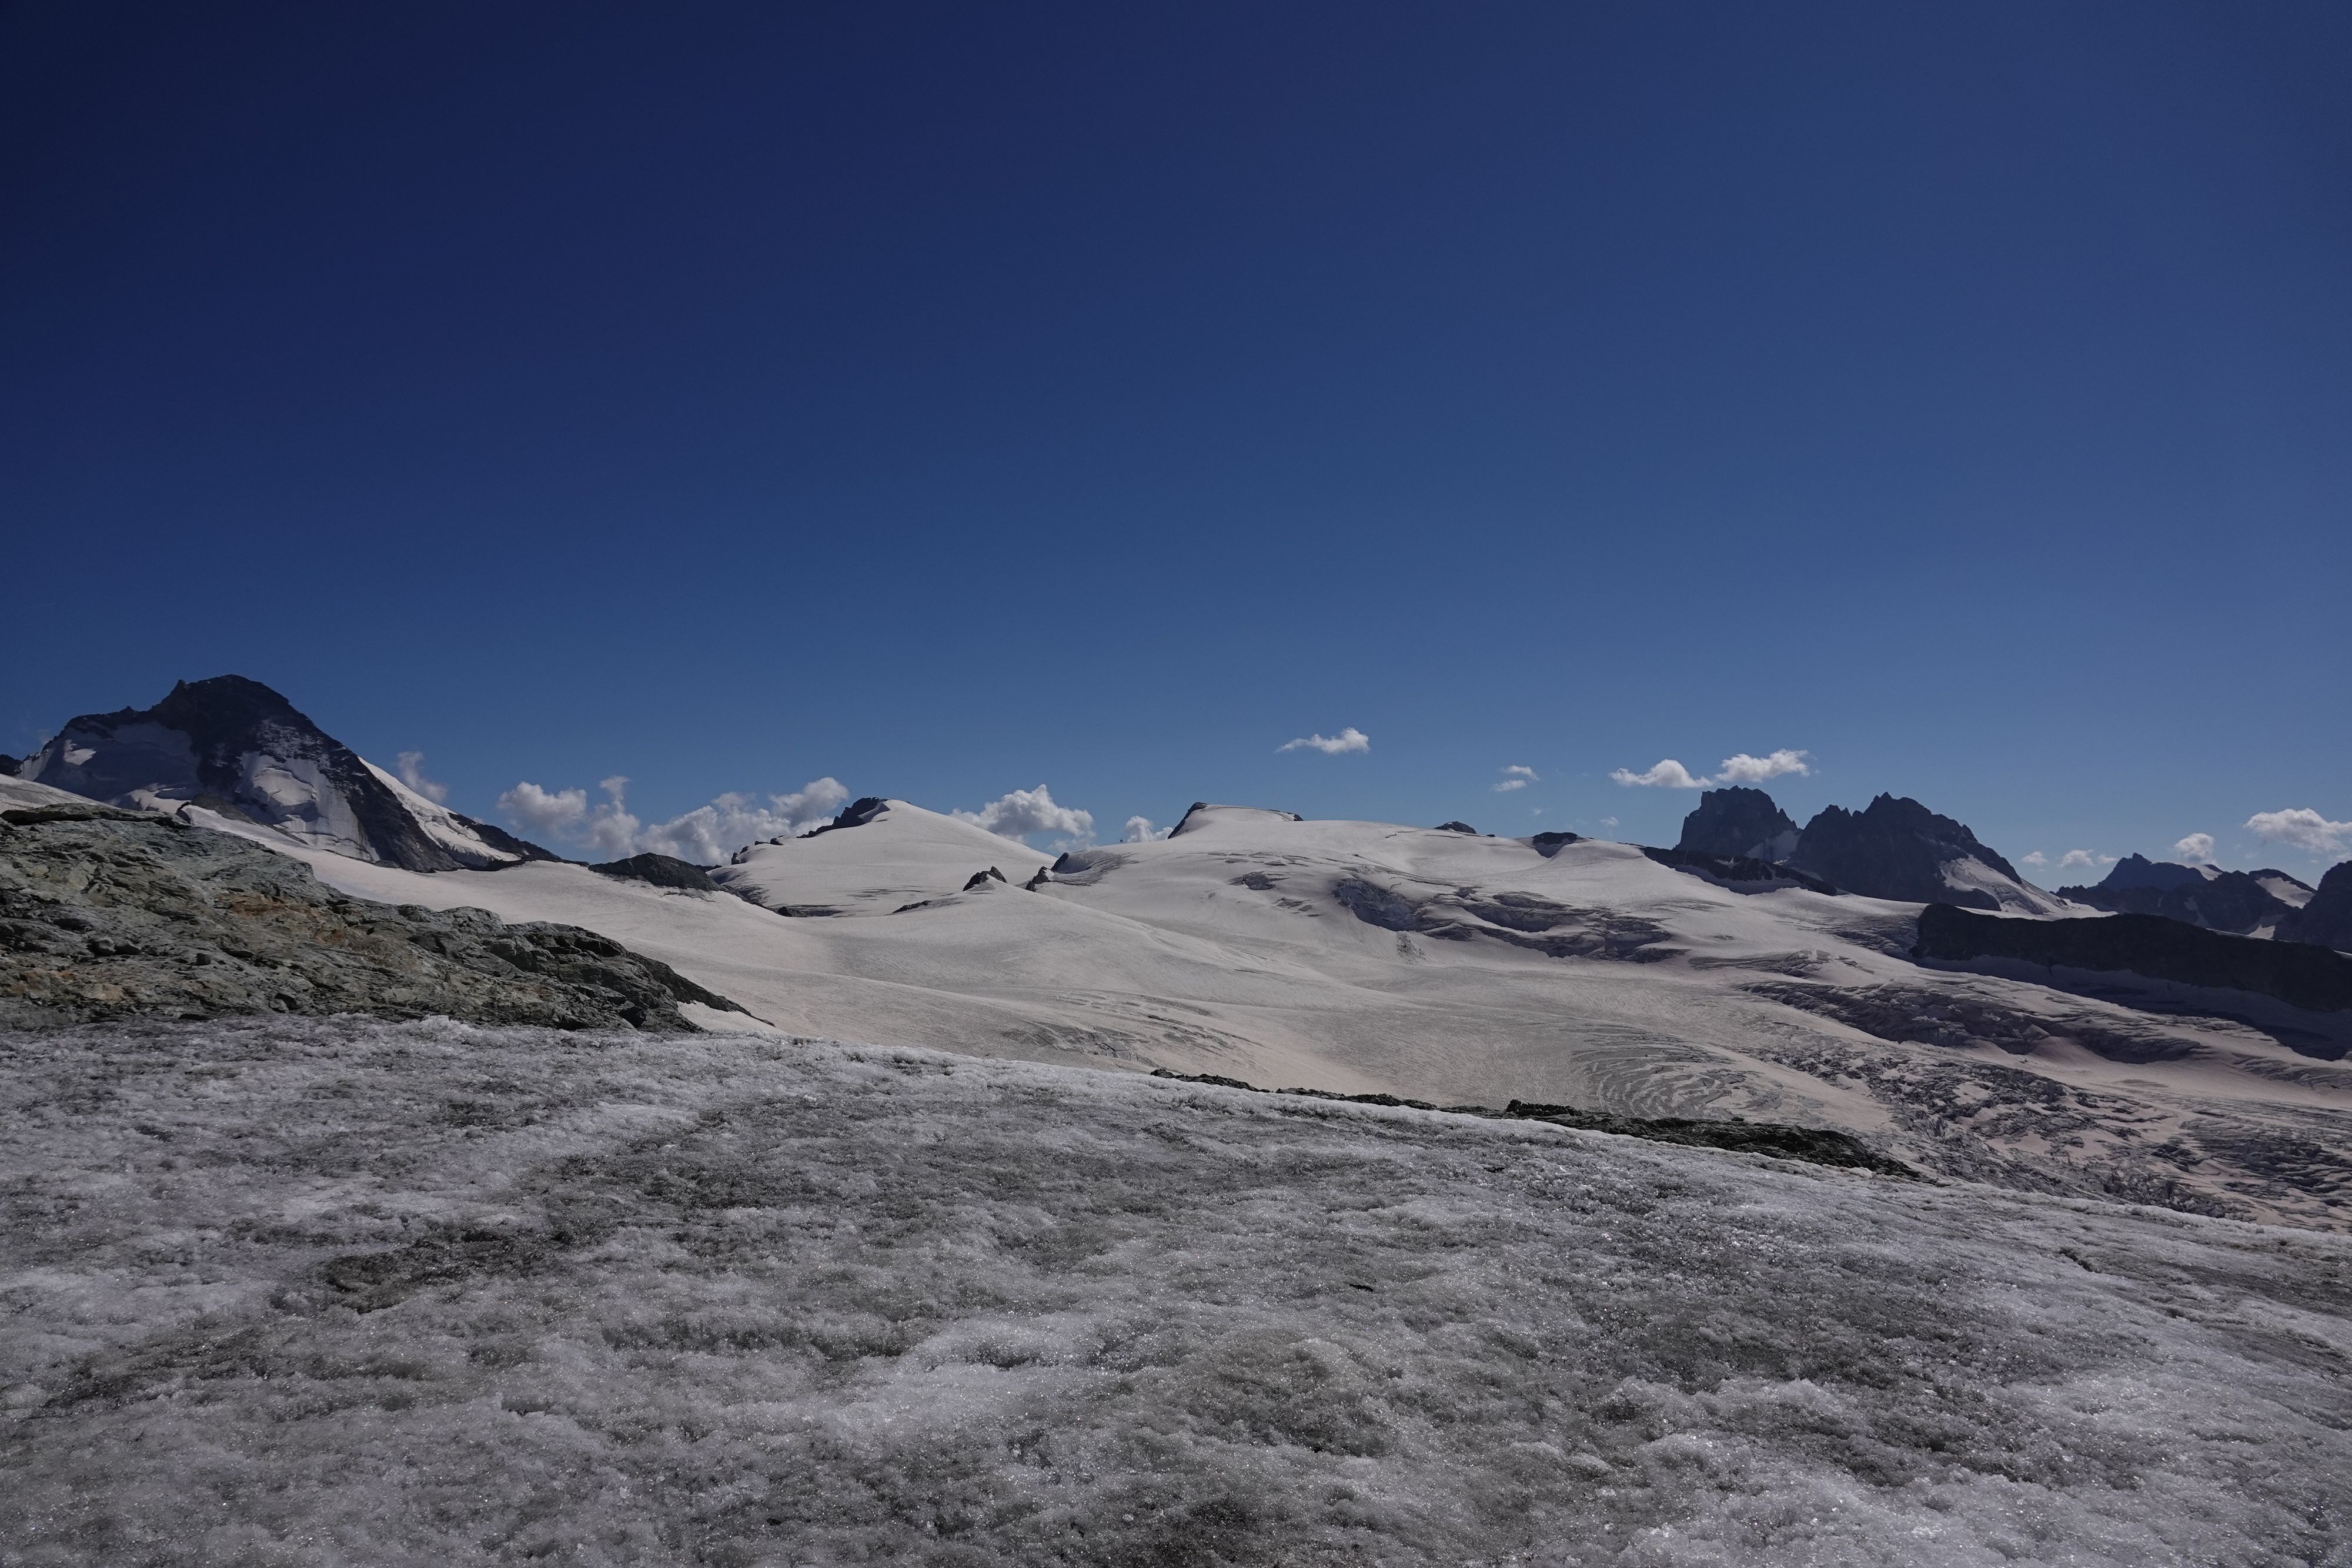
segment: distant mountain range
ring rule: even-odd
[[[267,833],[341,856],[415,872],[487,870],[561,859],[551,851],[436,802],[324,732],[274,689],[238,675],[181,683],[152,708],[79,716],[28,758],[0,758],[0,772],[125,808],[163,812],[191,824]],[[2316,890],[2282,871],[2230,872],[2126,857],[2099,884],[2044,892],[1962,824],[1911,799],[1880,794],[1860,811],[1831,805],[1801,827],[1763,789],[1736,786],[1702,793],[1674,849],[1649,852],[1660,862],[1746,892],[1793,885],[1917,904],[1944,904],[2001,914],[2057,917],[2082,908],[2158,916],[2221,932],[2352,948],[2352,867],[2338,866]],[[595,869],[680,890],[724,886],[748,894],[758,875],[742,868],[767,850],[752,844],[718,874],[660,856],[637,856]],[[885,810],[878,797],[852,805],[834,825],[858,826]],[[1574,834],[1542,834],[1528,841],[1546,856],[1579,841]],[[975,829],[960,835],[940,827],[966,853],[997,840]],[[1185,834],[1207,808],[1196,806],[1174,831]]]
[[[2313,887],[2281,871],[2224,872],[2211,866],[2151,862],[2135,853],[2117,862],[2098,885],[2061,887],[2058,894],[2073,902],[2116,913],[2158,915],[2208,929],[2239,935],[2271,934],[2313,897]]]

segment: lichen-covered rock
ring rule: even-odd
[[[395,1019],[443,1016],[475,1023],[689,1030],[680,1002],[740,1011],[734,1004],[601,935],[551,924],[507,925],[487,911],[381,905],[348,897],[319,883],[306,865],[227,834],[187,828],[170,819],[79,802],[0,810],[0,1026],[30,1027],[141,1016],[194,1019],[245,1014],[362,1014]]]

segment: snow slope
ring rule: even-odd
[[[2160,1212],[1849,1175],[1521,1124],[1292,1100],[1118,1074],[737,1035],[662,1040],[348,1021],[278,1020],[0,1037],[0,1558],[21,1564],[407,1563],[1453,1564],[2160,1568],[2352,1562],[2352,1240]]]
[[[1515,1098],[1646,1115],[1735,1115],[1846,1129],[1919,1167],[2029,1187],[2333,1226],[2352,1197],[2352,1071],[2341,1061],[2352,1021],[2268,1013],[2224,995],[2089,998],[2024,979],[1924,968],[1906,958],[1916,906],[1803,890],[1742,892],[1654,863],[1633,847],[1585,841],[1546,855],[1526,841],[1244,810],[1196,811],[1179,836],[1076,852],[1034,892],[1021,885],[1044,857],[938,814],[895,803],[873,822],[750,850],[731,883],[765,903],[842,913],[794,918],[730,895],[670,892],[556,863],[425,875],[297,850],[331,883],[364,897],[583,925],[657,958],[787,1031],[1043,1061],[1213,1072],[1254,1082],[1498,1105]],[[962,885],[992,864],[1011,880]]]

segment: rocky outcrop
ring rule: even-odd
[[[1458,821],[1449,821],[1436,825],[1434,831],[1458,833],[1475,837],[1478,831],[1467,824]]]
[[[1533,835],[1528,841],[1538,853],[1549,859],[1556,855],[1562,847],[1585,841],[1581,835],[1563,831],[1542,832]]]
[[[999,883],[1004,883],[1008,881],[999,868],[992,866],[986,869],[973,873],[963,885],[962,891],[969,892],[985,887],[992,880]]]
[[[1947,904],[1932,904],[1921,913],[1915,956],[1924,960],[1959,963],[1990,958],[2088,971],[2126,972],[2150,980],[2261,994],[2313,1012],[2352,1010],[2352,956],[2297,942],[2256,939],[2209,931],[2159,916],[2127,914],[2079,919],[2024,920],[1977,915]]]
[[[799,835],[803,839],[811,839],[828,832],[868,825],[882,815],[888,808],[888,799],[880,797],[863,797],[853,801],[831,821]],[[740,852],[736,858],[740,862],[743,857]],[[782,842],[781,839],[770,841]]]
[[[1787,863],[1847,891],[1871,897],[1914,903],[1946,903],[1983,909],[2000,909],[2005,902],[1999,893],[1980,884],[1996,877],[2025,894],[2023,881],[2010,862],[1977,840],[1967,825],[1933,812],[1915,800],[1882,794],[1860,813],[1831,805],[1807,823]]]
[[[172,813],[196,809],[271,828],[309,847],[418,872],[488,868],[531,859],[555,859],[551,852],[413,794],[324,732],[273,689],[242,676],[227,675],[179,684],[153,708],[77,716],[17,770],[24,779],[111,804]]]
[[[1591,1111],[1574,1106],[1513,1101],[1502,1110],[1469,1104],[1443,1106],[1385,1093],[1354,1094],[1302,1088],[1265,1091],[1244,1081],[1217,1074],[1182,1074],[1164,1068],[1152,1071],[1152,1077],[1250,1092],[1350,1103],[1407,1108],[1492,1119],[1540,1121],[1565,1127],[1690,1146],[1755,1155],[1916,1179],[1919,1174],[1900,1162],[1881,1155],[1853,1135],[1838,1131],[1730,1118],[1648,1118]]]
[[[694,1027],[678,1009],[686,1002],[740,1012],[733,1003],[607,938],[572,926],[505,924],[486,911],[383,905],[351,898],[321,884],[304,863],[229,834],[188,828],[173,819],[80,802],[0,810],[0,1026],[27,1028],[140,1016],[190,1019],[274,1012],[310,1015],[352,1013],[401,1019],[440,1015],[475,1023],[687,1031]]]
[[[2352,860],[2334,865],[2322,878],[2307,904],[2282,918],[2275,934],[2278,940],[2316,946],[2352,954]]]
[[[675,857],[648,852],[621,860],[592,865],[588,869],[609,877],[644,882],[657,886],[683,891],[717,892],[719,887],[710,880],[706,868]]]
[[[1676,848],[1685,852],[1768,862],[1782,861],[1791,853],[1799,838],[1797,824],[1762,790],[1742,786],[1704,791],[1696,809],[1685,817]]]
[[[1832,883],[1788,865],[1751,857],[1724,855],[1690,851],[1644,847],[1642,853],[1657,863],[1691,872],[1711,882],[1739,891],[1769,891],[1784,887],[1800,887],[1832,895],[1841,891]]]
[[[2242,935],[2276,926],[2296,908],[2274,894],[2274,886],[2303,887],[2300,883],[2275,870],[2247,873],[2151,862],[2135,853],[2117,862],[2106,879],[2095,885],[2060,887],[2058,894],[2073,902],[2114,912],[2159,916],[2215,931]]]

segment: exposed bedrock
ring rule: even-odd
[[[621,860],[591,865],[590,870],[614,878],[645,882],[654,885],[684,891],[718,892],[717,884],[710,880],[706,868],[675,857],[648,852]]]
[[[1416,901],[1397,891],[1356,876],[1335,883],[1331,895],[1359,919],[1384,929],[1455,941],[1490,939],[1561,957],[1598,957],[1651,962],[1680,956],[1684,949],[1669,945],[1672,934],[1654,921],[1610,910],[1565,905],[1534,894],[1513,892],[1488,894],[1466,886]]]
[[[227,834],[184,827],[172,820],[91,804],[0,811],[0,1026],[25,1028],[149,1015],[184,1019],[267,1013],[451,1019],[478,1023],[689,1031],[681,1002],[740,1011],[732,1002],[606,937],[573,927],[540,923],[507,925],[487,911],[384,905],[351,898],[320,883],[306,865]]]
[[[2088,971],[2121,971],[2175,984],[2257,993],[2315,1013],[2352,1010],[2352,957],[2323,947],[2288,941],[2268,941],[2208,931],[2161,916],[2126,914],[2083,919],[2017,920],[1979,915],[1944,904],[1930,904],[1919,916],[1916,955],[1920,959],[1958,963],[1993,958]]]

